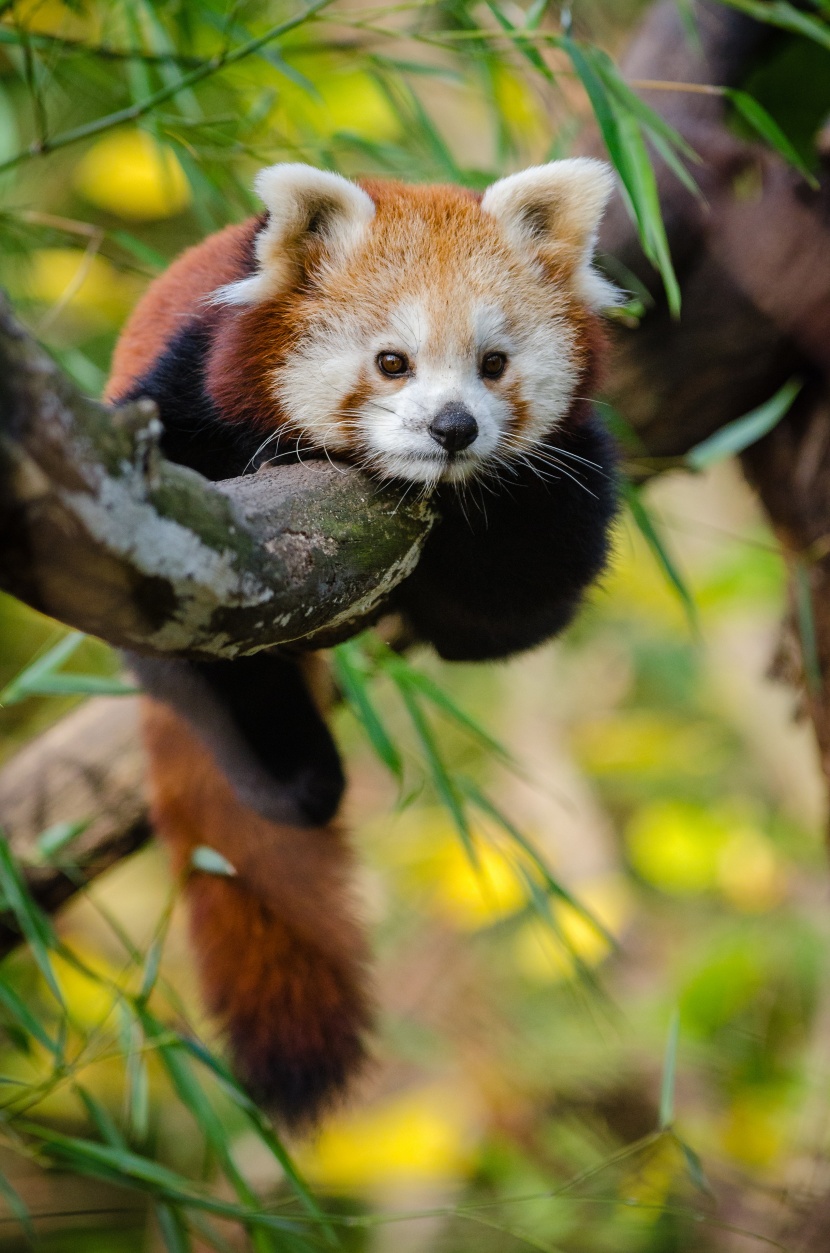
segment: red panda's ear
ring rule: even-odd
[[[257,269],[253,275],[219,289],[214,298],[218,303],[240,305],[256,304],[285,290],[294,281],[312,250],[334,261],[342,260],[359,245],[375,212],[374,203],[366,192],[342,176],[299,163],[284,163],[263,169],[256,177],[255,188],[268,210],[268,221],[256,237]]]
[[[593,268],[591,263],[602,213],[613,188],[613,172],[605,162],[591,158],[574,158],[556,161],[509,176],[493,184],[484,194],[480,207],[498,221],[511,244],[519,250],[543,258],[572,258],[578,291],[591,307],[600,308],[618,303],[621,298],[616,288]]]

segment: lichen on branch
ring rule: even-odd
[[[113,410],[86,398],[12,317],[7,303],[0,304],[0,586],[34,608],[116,645],[144,652],[185,657],[230,658],[288,642],[329,643],[354,633],[378,615],[387,594],[413,569],[434,516],[427,502],[400,502],[400,491],[380,487],[358,470],[315,462],[280,467],[216,484],[166,459],[158,448],[161,428],[152,402],[144,400]]]

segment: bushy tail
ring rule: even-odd
[[[341,1092],[366,1059],[365,1038],[371,1015],[364,970],[365,943],[351,907],[349,884],[350,856],[339,830],[333,826],[314,828],[277,825],[242,804],[190,726],[161,703],[145,701],[145,738],[150,758],[154,825],[171,850],[176,870],[186,871],[195,847],[205,844],[220,853],[237,871],[232,877],[195,870],[186,876],[192,934],[207,1005],[225,1027],[237,1072],[256,1099],[294,1125],[315,1119]]]

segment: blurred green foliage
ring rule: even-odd
[[[273,1129],[227,1073],[194,989],[177,894],[158,851],[149,848],[85,892],[52,924],[30,902],[16,866],[0,846],[0,889],[28,943],[4,963],[0,984],[1,1250],[322,1249],[505,1253],[530,1247],[572,1253],[687,1253],[750,1248],[774,1237],[771,1197],[792,1186],[807,1196],[827,1150],[825,912],[819,782],[807,732],[788,726],[787,697],[762,685],[783,601],[783,568],[775,547],[725,466],[717,464],[691,485],[676,477],[632,495],[633,514],[620,529],[615,567],[566,641],[507,667],[444,667],[422,654],[403,661],[370,636],[338,650],[334,662],[345,699],[337,730],[347,752],[384,1008],[376,1073],[363,1097],[296,1148],[298,1176]],[[650,151],[678,166],[684,148],[622,83],[612,59],[642,0],[583,0],[570,6],[483,3],[319,4],[313,13],[276,2],[19,0],[0,4],[0,277],[39,336],[88,392],[100,391],[118,328],[146,282],[189,242],[255,208],[249,188],[256,167],[280,159],[303,159],[341,170],[484,185],[507,170],[563,153],[593,107],[651,256],[675,291],[652,189]],[[0,710],[0,759],[62,714],[91,683],[118,681],[118,659],[93,639],[56,659],[62,629],[0,596],[0,688],[19,697]],[[829,109],[825,9],[804,19],[787,4],[734,0],[788,31],[744,85],[762,107],[753,131],[781,147],[775,126],[812,169],[815,133]],[[73,871],[71,829],[43,839],[40,854]],[[757,414],[737,429],[707,465],[738,449]]]

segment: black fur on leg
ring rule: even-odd
[[[336,814],[346,782],[335,742],[312,698],[296,660],[276,652],[263,652],[230,661],[199,662],[128,655],[129,664],[148,694],[169,705],[189,722],[210,750],[242,802],[270,821],[300,826],[322,826]]]
[[[206,315],[195,317],[183,326],[151,368],[117,403],[125,403],[145,396],[155,401],[164,430],[161,440],[161,451],[171,460],[195,470],[212,481],[237,477],[254,463],[263,438],[262,433],[224,420],[205,388],[205,374],[214,331],[210,318]]]
[[[611,530],[619,503],[614,442],[592,413],[571,428],[557,430],[533,453],[507,471],[499,468],[499,478],[465,488],[443,485],[435,496],[442,518],[430,535],[416,570],[397,590],[396,602],[420,637],[432,643],[442,657],[455,661],[497,659],[534,647],[564,629],[576,613],[587,587],[598,577],[608,560]]]

